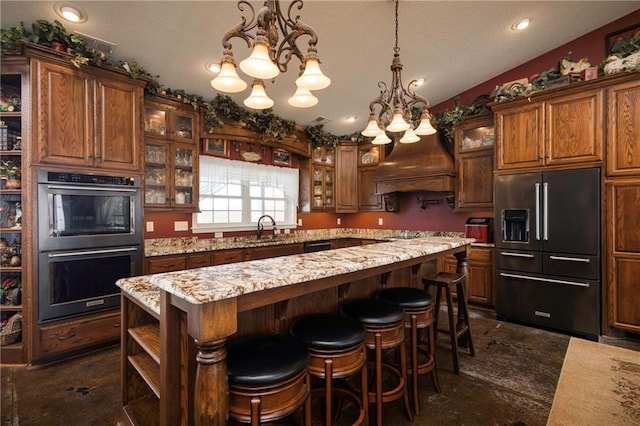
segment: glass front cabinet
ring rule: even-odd
[[[164,100],[164,104],[157,101],[145,101],[145,208],[163,210],[169,209],[175,210],[196,211],[198,204],[197,174],[198,170],[198,129],[197,125],[198,113],[188,105],[181,104],[175,105],[170,104],[174,100]]]
[[[312,153],[312,210],[326,210],[335,208],[334,197],[335,165],[334,166],[335,152],[334,147],[323,147],[316,147]]]

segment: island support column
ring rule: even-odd
[[[460,307],[463,302],[465,306],[468,306],[468,258],[467,254],[468,248],[464,251],[453,254],[457,260],[457,273],[463,274],[465,278],[463,280],[462,285],[463,295],[457,294],[458,302],[457,317],[457,323],[456,328],[460,329],[463,327],[468,327],[469,318],[465,318],[465,310]],[[458,345],[466,348],[473,352],[472,346],[470,345],[469,338],[470,331],[461,335],[458,341]]]

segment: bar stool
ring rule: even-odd
[[[367,393],[369,402],[376,403],[377,425],[382,426],[382,404],[403,398],[406,412],[410,420],[413,421],[413,415],[409,402],[406,382],[407,374],[407,360],[404,342],[404,311],[397,304],[376,298],[347,300],[340,308],[341,313],[349,317],[359,320],[364,326],[367,332],[366,339],[366,347],[375,351],[374,361],[368,361],[368,368],[374,372],[375,382],[375,391]],[[394,349],[399,350],[399,369],[383,360],[383,350]],[[398,383],[393,389],[383,390],[383,370],[394,376]]]
[[[242,337],[227,344],[227,364],[229,388],[229,419],[241,423],[250,424],[254,426],[288,417],[304,405],[304,425],[311,426],[310,379],[308,369],[309,357],[307,349],[303,343],[289,336],[272,334]]]
[[[435,328],[436,332],[444,332],[450,335],[451,347],[453,358],[454,373],[459,375],[459,369],[458,348],[459,344],[468,348],[471,357],[475,354],[470,330],[468,310],[464,285],[465,274],[441,272],[436,275],[428,278],[423,278],[423,284],[426,286],[432,285],[436,287],[436,303],[437,311],[435,315]],[[444,289],[447,301],[447,305],[449,328],[448,330],[438,329],[438,312],[440,308],[441,294]],[[456,288],[458,304],[457,324],[454,325],[454,316],[452,294],[452,288]]]
[[[410,329],[410,367],[409,371],[412,381],[412,393],[415,415],[420,415],[419,401],[418,375],[430,373],[431,379],[437,392],[441,392],[437,374],[435,354],[435,325],[433,296],[426,291],[412,287],[393,287],[381,290],[378,294],[379,298],[395,303],[404,309],[404,321],[405,329]],[[420,338],[421,330],[427,330],[426,341]],[[424,355],[426,359],[420,364],[418,359],[419,353]]]
[[[290,328],[290,335],[306,344],[310,356],[309,369],[311,376],[324,379],[324,387],[312,389],[312,397],[319,393],[324,397],[325,407],[325,425],[330,426],[335,418],[332,401],[336,396],[350,400],[359,410],[359,418],[352,424],[359,425],[367,424],[368,418],[368,398],[365,339],[366,331],[363,325],[357,320],[333,313],[320,313],[301,317],[295,320]],[[334,386],[334,379],[342,379],[352,376],[360,372],[360,396],[345,387]]]

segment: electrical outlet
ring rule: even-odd
[[[285,228],[287,229],[284,229],[284,234],[288,234],[290,233],[290,229],[289,228]]]
[[[174,231],[188,231],[188,221],[175,221],[174,224]]]
[[[215,232],[214,234],[214,238],[223,238],[223,232]]]
[[[378,218],[378,225],[381,226],[382,226],[384,222],[383,219],[384,218]]]
[[[297,222],[298,227],[299,226],[302,226],[302,220],[300,217]]]
[[[337,225],[341,225],[341,218],[337,218]]]
[[[149,232],[154,232],[154,222],[152,221],[147,221],[146,224],[146,231]]]

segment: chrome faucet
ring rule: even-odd
[[[277,229],[275,220],[269,215],[263,215],[258,219],[257,226],[257,239],[261,239],[263,232],[264,227],[262,223],[263,219],[267,218],[271,220],[273,228],[272,230],[273,232],[273,236],[274,238],[277,234]]]

